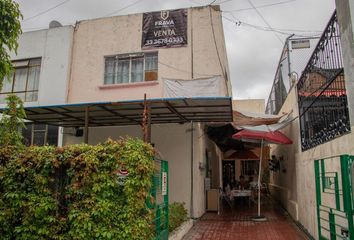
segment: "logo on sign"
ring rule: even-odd
[[[124,169],[120,169],[116,171],[117,177],[117,179],[118,185],[122,185],[120,186],[124,185],[125,181],[127,176],[129,175],[128,170]]]
[[[161,18],[162,20],[166,20],[169,16],[169,11],[167,11],[163,10],[162,12],[161,10]]]

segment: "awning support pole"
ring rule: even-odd
[[[193,134],[194,130],[193,121],[191,121],[191,194],[190,199],[191,203],[190,204],[190,218],[194,219],[194,199],[193,195],[194,189],[194,169],[194,132]]]
[[[84,134],[84,143],[88,144],[89,124],[89,107],[88,105],[85,109],[85,119]]]
[[[146,98],[146,94],[144,94],[144,103],[143,118],[141,126],[142,126],[143,134],[143,138],[144,142],[149,143],[151,143],[151,106],[149,102],[148,102]]]
[[[147,104],[147,143],[151,143],[151,105],[148,101],[146,104]]]

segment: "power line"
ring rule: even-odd
[[[60,3],[56,5],[45,10],[34,15],[23,20],[22,22],[24,22],[37,17],[42,15],[60,6],[65,4],[70,1],[72,0],[65,0]]]
[[[186,73],[191,74],[191,71],[180,69],[171,65],[164,63],[160,61],[158,61],[158,63],[165,66],[175,70],[178,71]],[[203,74],[194,72],[194,74],[202,76],[206,76],[215,77],[216,75],[207,74]]]
[[[263,8],[279,5],[288,3],[293,2],[298,0],[287,0],[289,1],[275,2],[277,3],[267,4],[256,6],[256,8]],[[224,11],[222,12],[237,12],[249,10],[253,10],[252,6],[251,8],[244,8],[232,10]],[[224,3],[222,2],[218,4]]]
[[[138,0],[121,8],[104,16],[105,17],[107,17],[115,14],[132,6],[144,0]]]
[[[264,22],[269,28],[273,30],[273,29],[266,19],[263,16],[259,11],[254,5],[251,0],[247,0],[252,7],[260,17],[261,17]],[[283,40],[275,33],[274,34],[282,44],[284,44]]]
[[[309,33],[321,33],[321,31],[299,30],[301,29],[284,29],[272,28],[272,29],[262,26],[255,25],[244,22],[236,19],[237,20],[233,20],[223,15],[222,17],[230,22],[234,23],[237,26],[243,25],[244,26],[253,28],[257,30],[265,31],[270,32],[276,32],[283,35],[288,35],[295,32],[304,33],[308,32]],[[295,34],[295,36],[302,37],[319,37],[317,36],[311,36],[307,35]]]
[[[218,0],[213,0],[212,2],[207,5],[211,5],[217,1]]]

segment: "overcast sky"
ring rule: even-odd
[[[321,34],[335,8],[335,0],[216,0],[214,4],[221,4],[225,37],[233,90],[233,98],[239,99],[268,98],[283,45],[287,36],[293,33],[311,36]],[[19,4],[24,17],[22,27],[24,31],[28,31],[46,28],[51,20],[57,20],[64,25],[73,24],[78,20],[96,18],[111,15],[120,15],[136,13],[188,7],[209,4],[213,0],[16,0]],[[238,27],[233,21],[241,21]],[[283,33],[276,33],[270,29]],[[250,25],[261,26],[256,28]],[[300,30],[304,32],[296,31],[292,30]]]

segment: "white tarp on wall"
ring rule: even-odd
[[[209,78],[203,78],[191,80],[167,79],[163,79],[164,83],[164,97],[168,98],[185,97],[222,97],[226,96],[222,88],[222,80],[221,76],[217,76]]]

